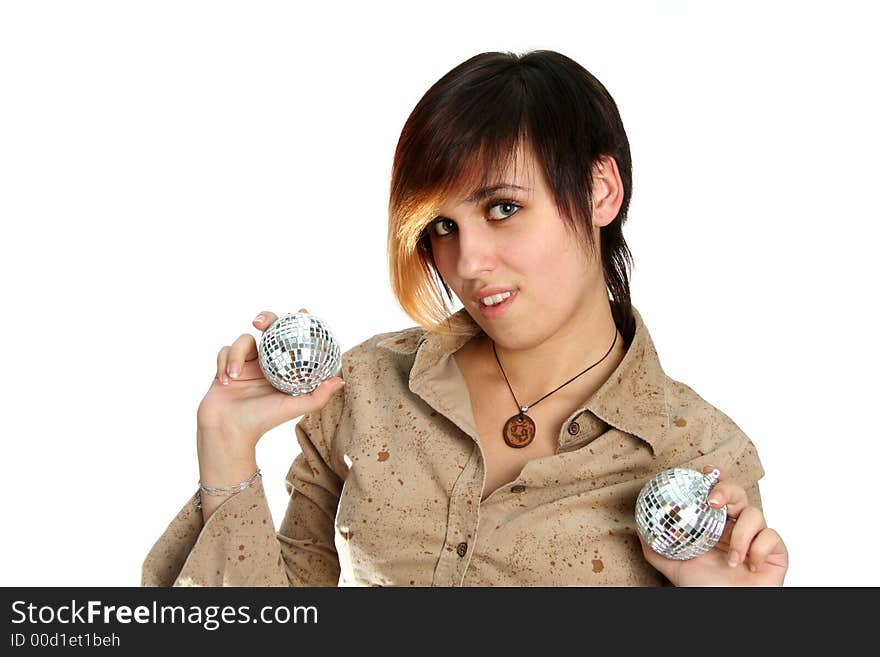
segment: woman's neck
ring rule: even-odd
[[[504,386],[504,374],[522,405],[531,404],[576,376],[575,380],[570,382],[552,396],[559,397],[572,397],[579,400],[590,395],[601,386],[619,365],[626,353],[622,335],[618,332],[608,304],[605,312],[595,313],[589,317],[570,322],[551,337],[529,348],[509,349],[496,342],[497,361],[493,349],[493,340],[483,333],[473,347],[486,366],[486,371],[499,379]],[[503,375],[499,368],[498,360],[503,368]]]

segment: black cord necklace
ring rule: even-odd
[[[536,431],[536,425],[532,418],[526,414],[529,409],[547,397],[565,386],[603,361],[612,351],[616,343],[618,332],[616,328],[613,343],[606,354],[598,361],[555,389],[531,404],[521,406],[515,396],[498,357],[494,341],[492,341],[493,352],[517,406],[521,410],[517,414],[509,418],[506,422],[502,431],[505,442],[511,447],[520,449],[530,444],[534,438]]]

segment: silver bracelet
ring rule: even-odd
[[[254,474],[246,480],[234,485],[223,487],[208,487],[203,485],[199,481],[199,489],[195,494],[193,498],[192,503],[195,509],[201,509],[201,493],[203,492],[209,495],[218,496],[232,496],[248,488],[261,474],[259,467]]]

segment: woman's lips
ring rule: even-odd
[[[482,301],[477,302],[483,316],[489,319],[492,319],[500,317],[505,314],[516,298],[518,294],[518,291],[513,291],[512,294],[501,302],[490,306],[483,305]]]

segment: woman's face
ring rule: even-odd
[[[556,335],[577,334],[577,328],[608,299],[600,261],[590,259],[578,240],[567,229],[557,210],[543,175],[530,149],[525,147],[518,155],[516,167],[511,166],[500,180],[510,186],[493,190],[484,197],[466,198],[474,190],[462,190],[441,206],[428,231],[435,263],[443,279],[461,301],[471,316],[496,343],[508,349],[525,349],[540,344]],[[598,247],[598,225],[604,225],[616,217],[617,209],[607,220],[607,188],[599,174],[594,174],[594,229]],[[514,292],[503,305],[487,308],[474,295],[481,296],[483,288],[498,288]]]

